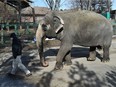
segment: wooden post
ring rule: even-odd
[[[35,22],[36,24],[35,19],[35,11],[33,7],[31,7],[32,11],[33,19],[33,25],[35,31],[36,29],[36,27]]]
[[[5,16],[4,23],[6,24],[5,28],[6,26],[8,33],[9,31],[9,22],[8,18],[9,16],[7,6],[7,0],[5,0],[4,3],[5,12]],[[6,20],[6,18],[7,18],[7,19]]]
[[[1,44],[4,44],[4,28],[6,21],[5,22],[6,18],[6,1],[8,0],[5,0],[4,3],[4,12],[3,23],[1,27]]]
[[[91,2],[93,1],[89,0],[88,3],[88,10],[91,10]]]
[[[83,10],[83,2],[84,1],[80,0],[81,10]]]
[[[4,31],[3,33],[4,24],[2,24],[1,31],[1,44],[4,44]]]
[[[116,21],[116,12],[115,10],[114,18]]]
[[[18,8],[19,16],[19,28],[22,29],[21,20],[21,0],[17,0],[19,4]]]

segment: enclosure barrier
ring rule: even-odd
[[[0,26],[1,32],[0,30],[1,35],[0,36],[1,40],[1,44],[4,44],[4,33],[5,27],[6,29],[12,27],[13,27],[15,33],[18,35],[20,34],[18,30],[19,30],[19,23],[10,24],[6,23],[1,23]],[[35,28],[33,27],[37,27],[37,26],[36,22],[35,24],[32,22],[25,22],[27,23],[22,23],[21,26],[23,26],[25,30],[25,34],[31,34],[30,27]]]

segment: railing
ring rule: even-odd
[[[19,23],[11,23],[13,24],[9,23],[11,24],[5,23],[0,23],[0,27],[1,31],[0,32],[1,36],[0,34],[1,41],[0,41],[3,45],[4,43],[4,28],[8,28],[13,27],[15,33],[18,35],[20,34],[19,29]],[[31,34],[30,27],[35,28],[33,27],[37,27],[37,26],[36,22],[35,24],[32,22],[27,22],[25,23],[21,23],[21,26],[24,27],[25,31],[25,34]],[[10,30],[10,29],[9,28],[9,30]]]

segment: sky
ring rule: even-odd
[[[116,10],[116,0],[111,0],[113,1],[112,6],[112,10]]]
[[[48,7],[47,2],[46,4],[45,0],[33,0],[31,1],[35,2],[30,5],[34,6],[47,7]],[[70,7],[70,5],[68,5],[67,1],[69,0],[61,0],[61,5],[60,9],[66,9]],[[116,10],[116,0],[112,0],[113,4],[112,2],[112,10]]]
[[[30,5],[34,6],[47,7],[48,7],[47,2],[46,4],[46,0],[33,0],[31,1],[35,2]],[[61,0],[61,4],[60,8],[63,9],[69,8],[67,1],[69,0]]]

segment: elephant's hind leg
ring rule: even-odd
[[[71,51],[69,51],[64,58],[65,60],[64,61],[64,65],[68,65],[66,66],[71,65],[72,65],[71,56]]]
[[[109,46],[103,46],[103,59],[100,61],[105,62],[109,62],[110,61],[109,54]]]
[[[89,61],[95,61],[96,59],[96,46],[90,46],[89,55],[90,56],[86,59]]]

